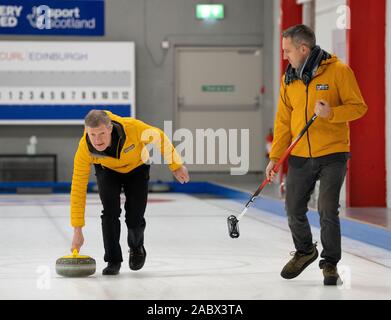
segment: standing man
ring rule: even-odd
[[[182,183],[187,183],[189,179],[188,172],[177,152],[165,134],[159,129],[151,126],[139,120],[117,116],[108,111],[98,110],[91,110],[85,118],[85,133],[81,139],[75,155],[71,193],[71,224],[74,228],[74,234],[72,244],[72,249],[80,249],[84,241],[82,228],[85,224],[85,211],[87,186],[89,178],[91,164],[94,164],[99,194],[103,207],[101,218],[105,254],[104,259],[109,265],[102,271],[103,275],[118,275],[123,260],[120,244],[120,220],[121,206],[120,195],[123,188],[126,197],[125,206],[125,221],[128,229],[129,263],[130,270],[140,270],[145,263],[146,253],[144,246],[144,232],[146,224],[144,214],[147,202],[149,174],[150,166],[145,163],[148,159],[148,153],[144,145],[153,141],[160,150],[177,180]]]
[[[272,169],[290,143],[299,133],[311,116],[315,113],[319,116],[293,150],[289,159],[286,192],[286,208],[289,225],[296,250],[292,259],[286,264],[281,272],[281,276],[286,279],[295,278],[311,263],[317,259],[318,252],[312,238],[310,226],[306,215],[311,194],[314,189],[316,181],[320,180],[318,207],[320,218],[322,251],[319,266],[323,271],[325,285],[336,285],[339,278],[337,264],[341,258],[341,242],[340,223],[338,215],[340,189],[344,180],[349,152],[349,122],[360,118],[367,112],[367,106],[364,101],[352,70],[335,56],[324,51],[317,45],[314,31],[304,25],[296,25],[285,30],[282,35],[282,46],[284,59],[289,61],[288,69],[282,78],[278,108],[274,129],[274,138],[269,163],[266,169],[266,177],[273,181],[275,173]]]

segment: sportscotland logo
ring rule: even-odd
[[[32,13],[28,14],[27,18],[31,26],[40,30],[45,29],[95,29],[96,25],[95,18],[89,19],[81,19],[79,7],[71,8],[51,8],[46,5],[41,5],[32,7]]]

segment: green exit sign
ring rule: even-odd
[[[233,85],[202,85],[202,92],[234,92],[235,90],[235,86]]]
[[[200,5],[196,5],[196,18],[199,19],[208,19],[213,20],[220,19],[224,19],[224,5],[220,4],[198,4]]]

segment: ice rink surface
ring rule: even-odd
[[[292,257],[288,254],[294,250],[286,219],[270,213],[251,208],[240,223],[241,237],[233,240],[228,235],[226,219],[230,214],[238,214],[245,204],[231,200],[194,197],[186,194],[154,193],[149,196],[146,216],[147,226],[145,236],[147,259],[143,269],[135,272],[130,270],[127,263],[126,228],[123,211],[121,218],[122,231],[121,240],[124,262],[119,276],[102,276],[101,271],[106,265],[103,260],[103,244],[100,223],[101,205],[97,194],[88,194],[87,199],[86,224],[84,231],[85,243],[80,253],[92,256],[97,262],[97,272],[89,278],[64,278],[55,274],[55,260],[61,256],[69,254],[73,230],[70,226],[69,209],[69,195],[0,195],[0,299],[159,299],[224,300],[305,299],[391,299],[391,252],[343,237],[343,257],[338,268],[345,283],[339,287],[324,287],[322,274],[316,262],[312,264],[298,277],[292,280],[286,280],[280,277],[281,268]],[[318,241],[318,250],[321,251],[319,230],[313,228],[314,241]]]

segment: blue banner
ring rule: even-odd
[[[60,120],[65,122],[67,120],[78,120],[82,121],[89,111],[93,109],[108,110],[119,116],[128,117],[134,116],[131,112],[131,105],[40,105],[0,105],[0,123],[4,123],[8,120],[13,121],[25,121],[27,123],[32,120]]]
[[[104,35],[104,0],[9,0],[1,0],[0,5],[0,34],[31,35],[62,35],[73,36],[77,35],[86,36],[100,36]]]

